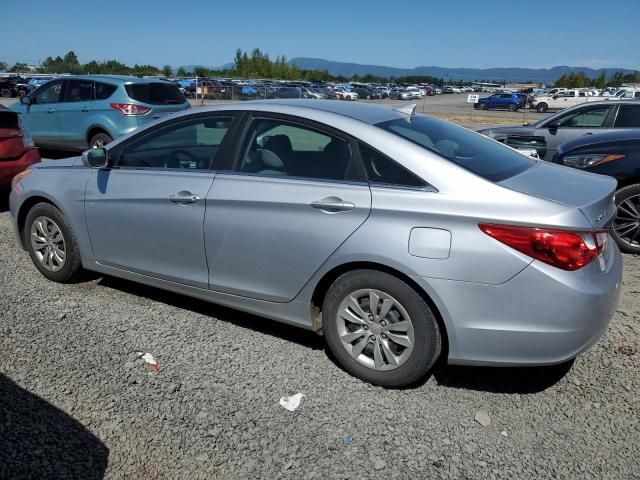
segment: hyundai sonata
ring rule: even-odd
[[[18,240],[45,278],[59,282],[70,282],[82,268],[178,292],[321,333],[338,361],[348,372],[371,383],[392,387],[410,384],[424,377],[442,353],[451,364],[492,365],[541,365],[565,362],[591,346],[603,334],[618,302],[622,268],[619,247],[608,238],[607,227],[614,214],[615,180],[535,160],[470,130],[413,113],[412,108],[391,109],[380,106],[310,100],[277,100],[205,107],[173,115],[78,157],[37,165],[14,180],[9,203]]]

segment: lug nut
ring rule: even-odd
[[[369,320],[372,321],[374,320],[374,316],[371,314],[369,314],[368,317]]]
[[[383,319],[380,323],[381,326],[386,326],[387,322],[384,320]]]
[[[376,337],[373,335],[372,334],[369,338],[370,342],[374,342]]]
[[[381,336],[383,339],[387,339],[387,335],[386,334],[382,334]]]
[[[364,325],[363,328],[364,330],[368,330],[370,328],[366,325]]]

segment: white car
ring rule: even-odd
[[[414,94],[413,98],[417,98],[419,99],[423,97],[426,93],[425,91],[415,86],[410,86],[406,87],[405,91],[410,92]]]
[[[357,93],[349,91],[345,89],[341,88],[336,88],[338,89],[335,89],[336,94],[338,97],[338,99],[345,100],[356,100],[359,98]]]

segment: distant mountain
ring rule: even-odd
[[[559,66],[548,69],[512,68],[489,68],[485,69],[465,68],[448,68],[433,66],[423,66],[412,68],[400,68],[352,63],[346,63],[314,58],[299,57],[290,59],[289,64],[294,64],[302,69],[309,70],[325,69],[332,75],[350,77],[355,74],[362,76],[369,74],[388,78],[413,75],[431,76],[450,81],[489,81],[494,80],[512,82],[521,82],[530,81],[538,83],[554,83],[560,76],[573,72],[582,72],[589,77],[594,78],[598,76],[602,70],[606,71],[609,76],[612,72],[622,71],[626,73],[633,73],[633,70],[614,68],[607,68],[601,70],[584,67]]]

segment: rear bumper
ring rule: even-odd
[[[617,246],[612,240],[605,254],[606,264],[603,271],[598,260],[577,272],[567,272],[536,261],[510,280],[500,285],[491,285],[428,279],[414,277],[433,297],[444,319],[449,339],[449,364],[510,366],[521,365],[548,365],[562,363],[573,358],[596,343],[605,332],[618,303],[622,282],[622,258]]]
[[[10,186],[12,178],[17,174],[23,171],[32,164],[38,163],[41,161],[39,153],[37,149],[31,149],[23,154],[21,157],[15,160],[7,161],[0,161],[0,186],[5,187]]]

